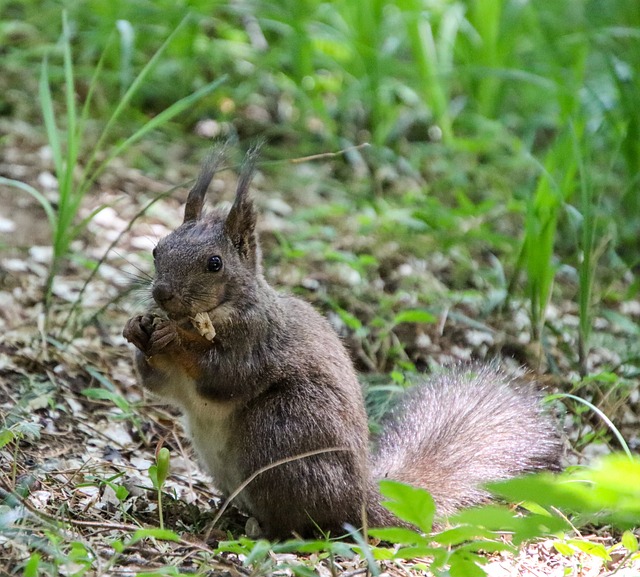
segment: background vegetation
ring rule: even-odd
[[[391,382],[400,387],[448,359],[505,355],[545,375],[550,385],[585,398],[626,432],[632,452],[637,441],[640,312],[637,308],[640,262],[640,4],[635,0],[598,1],[502,0],[241,1],[87,0],[76,2],[0,0],[0,126],[3,145],[19,148],[25,125],[50,147],[59,196],[47,196],[36,178],[16,178],[5,156],[0,184],[14,195],[28,195],[46,211],[53,254],[42,288],[44,342],[54,349],[44,366],[53,369],[57,352],[81,345],[91,325],[116,330],[118,306],[106,301],[90,308],[84,297],[106,257],[74,255],[74,240],[92,246],[88,225],[105,206],[103,177],[118,162],[166,183],[181,184],[207,152],[209,138],[232,137],[242,150],[258,137],[267,139],[259,201],[281,220],[264,231],[269,279],[314,301],[344,335],[371,390],[372,406],[379,409]],[[594,440],[627,448],[582,404],[566,400],[574,447],[578,452]],[[37,438],[17,402],[8,402],[3,441],[14,464],[4,469],[15,489],[20,448]],[[107,369],[85,375],[92,387],[86,397],[110,402],[140,430],[140,409],[122,396]],[[227,548],[270,571],[268,547],[236,541]],[[56,296],[56,279],[79,274],[86,283],[70,303]],[[437,568],[458,565],[464,575],[479,561],[456,548],[459,557],[435,556]],[[51,546],[28,558],[31,576],[51,570]],[[94,565],[85,544],[63,553],[89,572]],[[299,163],[290,159],[340,150],[345,153]],[[405,535],[384,535],[391,542],[424,546]],[[8,256],[28,250],[2,238]],[[483,345],[470,345],[470,332],[490,339]],[[582,503],[571,510],[591,514],[598,507]],[[141,209],[154,195],[129,198]],[[619,520],[613,524],[623,531],[635,524]],[[138,536],[117,547],[131,547],[144,537]],[[323,543],[317,550],[345,555]],[[630,558],[633,533],[624,533]]]

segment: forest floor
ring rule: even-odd
[[[126,319],[145,308],[144,294],[130,290],[132,277],[152,274],[150,252],[157,241],[181,222],[185,188],[155,203],[138,219],[139,210],[159,195],[197,175],[199,161],[188,146],[172,146],[166,150],[166,169],[151,177],[122,163],[110,166],[82,207],[83,216],[104,203],[109,206],[92,219],[85,233],[73,243],[70,260],[54,279],[52,307],[45,314],[43,289],[51,256],[50,236],[42,210],[28,194],[0,186],[0,409],[6,429],[19,424],[16,440],[0,448],[0,485],[5,498],[19,499],[21,507],[0,507],[0,530],[14,522],[17,531],[0,535],[0,574],[17,575],[35,550],[45,561],[65,557],[56,569],[63,575],[98,575],[169,574],[167,566],[208,575],[292,574],[309,568],[321,575],[366,573],[363,558],[268,552],[257,565],[246,566],[247,552],[212,555],[214,543],[243,534],[244,517],[231,509],[213,529],[209,525],[220,502],[218,494],[196,462],[177,413],[148,397],[135,382],[131,349],[121,335]],[[393,221],[379,222],[340,191],[333,159],[283,166],[284,177],[276,178],[272,170],[258,173],[254,186],[261,214],[259,227],[264,246],[266,277],[278,289],[303,295],[325,313],[346,342],[365,383],[374,389],[409,362],[425,373],[455,361],[500,356],[510,365],[527,367],[549,392],[573,392],[577,380],[576,303],[560,293],[551,302],[543,347],[530,342],[530,325],[525,300],[514,298],[501,310],[493,305],[490,279],[499,269],[492,254],[462,256],[456,247],[437,248],[437,240],[420,231],[407,240],[393,240]],[[485,570],[491,575],[639,575],[640,565],[617,567],[621,554],[608,561],[583,553],[563,557],[549,539],[523,547],[518,556],[490,555]],[[589,373],[620,366],[637,353],[640,299],[602,303],[594,321]],[[35,129],[18,123],[2,127],[7,135],[0,153],[0,175],[32,184],[53,198],[56,186],[50,153]],[[581,390],[615,422],[633,450],[640,448],[640,390],[630,381],[624,394],[594,381],[594,388]],[[597,417],[560,408],[569,463],[587,462],[611,450]],[[114,543],[142,527],[158,527],[157,501],[148,472],[160,444],[171,449],[171,472],[164,488],[165,525],[181,536],[178,542],[149,539],[133,542],[121,553]],[[211,195],[230,200],[235,174],[229,170],[215,177]],[[387,575],[422,574],[416,562],[379,562]],[[393,322],[403,310],[428,310],[435,316],[435,322]],[[583,536],[596,543],[613,544],[613,536],[601,528]],[[85,289],[93,264],[116,242]],[[474,227],[471,215],[460,225]],[[406,372],[407,380],[417,379],[416,373]],[[68,316],[80,296],[82,304]]]

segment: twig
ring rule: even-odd
[[[288,162],[295,164],[326,158],[333,158],[354,150],[357,150],[369,147],[371,145],[368,143],[361,143],[363,144],[356,145],[334,152],[327,152],[291,159],[290,158]]]
[[[629,551],[619,562],[617,566],[612,572],[608,573],[605,577],[611,577],[617,573],[636,552],[637,551]]]
[[[352,571],[342,573],[342,577],[353,577],[357,575],[363,574],[368,572],[368,568],[367,567],[363,567]]]
[[[345,451],[351,450],[344,447],[336,447],[316,450],[307,452],[294,456],[281,459],[276,461],[257,470],[238,486],[225,501],[213,520],[204,541],[208,541],[212,530],[232,501],[236,497],[256,478],[261,474],[267,471],[285,464],[291,462],[318,455],[332,452]]]

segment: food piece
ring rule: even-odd
[[[200,335],[211,341],[215,338],[216,332],[211,322],[210,316],[206,312],[202,312],[195,315],[191,320],[193,327],[198,331]]]

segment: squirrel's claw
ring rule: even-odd
[[[123,330],[123,335],[125,339],[142,351],[145,352],[148,347],[151,333],[143,320],[150,315],[143,315],[145,316],[138,315],[128,320]]]
[[[159,320],[156,318],[153,323],[153,331],[150,337],[149,346],[147,353],[150,356],[160,353],[164,349],[175,341],[180,339],[179,337],[176,326],[173,322],[164,320]]]

